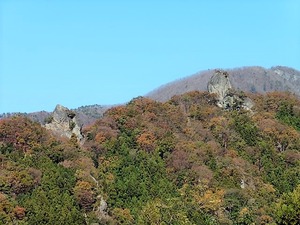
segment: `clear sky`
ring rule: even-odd
[[[145,94],[163,84],[195,73],[202,70],[218,68],[230,68],[255,65],[266,67],[282,65],[300,69],[300,0],[213,0],[209,1],[193,0],[97,0],[0,0],[0,112],[30,112],[43,110],[52,111],[58,102],[70,108],[93,104],[114,104],[127,102],[133,98]]]

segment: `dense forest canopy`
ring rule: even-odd
[[[85,143],[81,146],[75,137],[64,139],[56,137],[37,123],[23,117],[16,117],[0,120],[0,224],[7,224],[159,224],[299,224],[300,208],[300,100],[292,94],[275,92],[263,95],[254,93],[250,96],[256,105],[252,111],[236,110],[224,110],[215,106],[214,96],[206,92],[190,92],[182,95],[176,96],[164,103],[141,97],[132,100],[127,105],[114,107],[108,110],[103,117],[84,129]]]

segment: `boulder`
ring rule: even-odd
[[[216,94],[218,100],[221,101],[227,96],[229,92],[232,87],[230,82],[229,79],[229,74],[225,71],[219,70],[215,70],[215,72],[208,83],[208,91],[213,94]]]

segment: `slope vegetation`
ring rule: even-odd
[[[66,139],[58,139],[54,137],[38,124],[21,117],[0,120],[0,155],[1,165],[0,188],[0,224],[198,224],[299,224],[300,188],[300,100],[293,95],[277,92],[264,95],[254,93],[250,96],[255,104],[253,112],[238,110],[224,110],[215,106],[214,96],[204,92],[191,92],[176,96],[164,103],[145,98],[135,98],[126,105],[112,108],[107,111],[102,119],[83,130],[86,140],[83,146],[78,145],[76,138]]]

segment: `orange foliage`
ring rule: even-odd
[[[14,211],[14,213],[17,219],[21,220],[24,219],[26,210],[25,208],[18,206],[16,206],[13,211]]]
[[[105,134],[106,133],[100,132],[95,136],[95,142],[99,143],[100,144],[104,143],[106,139]]]
[[[154,135],[152,133],[148,132],[145,132],[140,135],[139,135],[137,139],[137,143],[138,143],[140,147],[148,152],[150,152],[154,150],[156,145],[155,142],[156,144],[156,139]]]
[[[120,118],[120,116],[124,115],[126,112],[126,107],[124,106],[118,106],[114,107],[110,109],[105,113],[110,116],[115,120],[116,120]]]

